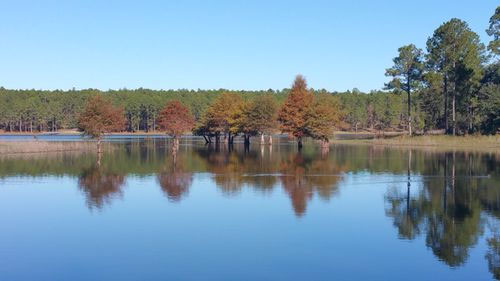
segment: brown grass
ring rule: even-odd
[[[17,154],[30,153],[51,152],[74,151],[90,151],[97,150],[96,142],[84,141],[69,142],[41,141],[30,140],[28,141],[0,141],[0,154]]]
[[[82,132],[81,132],[76,129],[61,129],[55,132],[42,132],[34,131],[33,133],[27,132],[19,132],[15,131],[11,132],[5,131],[0,130],[0,135],[4,134],[7,135],[45,135],[49,134],[64,135],[82,135]],[[104,134],[107,135],[161,135],[165,135],[165,133],[166,132],[158,130],[145,132],[147,131],[139,130],[141,131],[129,132],[125,131],[121,132],[116,132]]]
[[[398,147],[431,148],[437,148],[447,150],[467,150],[491,152],[500,152],[500,135],[492,136],[457,136],[435,135],[433,136],[417,136],[411,137],[405,136],[401,136],[390,138],[362,139],[363,140],[334,140],[333,143],[356,144],[367,144],[385,146]]]

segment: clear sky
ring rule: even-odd
[[[300,73],[307,77],[310,87],[341,91],[356,87],[363,91],[382,88],[387,79],[384,74],[400,46],[411,42],[424,49],[426,40],[440,24],[454,17],[465,20],[486,44],[490,39],[485,32],[490,18],[499,2],[490,0],[350,1],[121,1],[46,1],[0,0],[0,85],[9,88],[64,89],[98,88],[105,90],[110,88],[197,89],[278,89],[289,87],[295,75]]]

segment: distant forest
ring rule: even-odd
[[[424,133],[434,130],[443,130],[450,134],[496,134],[500,127],[500,6],[491,18],[487,32],[492,38],[487,47],[480,42],[478,35],[470,29],[467,23],[458,19],[452,19],[440,25],[428,39],[425,51],[412,44],[400,47],[393,60],[393,66],[385,72],[392,80],[381,90],[364,93],[356,89],[345,92],[329,92],[325,90],[310,89],[315,94],[326,94],[334,96],[338,100],[341,119],[336,129],[356,131],[363,130],[395,130],[404,131],[413,129],[416,133]],[[123,108],[126,120],[126,130],[132,132],[141,130],[149,132],[158,130],[158,115],[168,101],[177,100],[189,108],[197,122],[201,120],[206,110],[217,97],[224,93],[233,93],[248,101],[265,94],[273,97],[279,107],[283,104],[291,89],[254,91],[210,90],[172,90],[126,89],[102,91],[93,89],[61,91],[63,90],[17,90],[0,88],[0,130],[7,132],[44,132],[78,128],[78,118],[89,97],[100,94],[108,98],[115,104]]]

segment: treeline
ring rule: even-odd
[[[177,149],[180,136],[188,131],[204,137],[207,143],[211,143],[213,138],[216,144],[220,144],[222,136],[227,144],[233,144],[234,136],[242,136],[247,147],[250,143],[251,136],[261,135],[261,144],[265,144],[265,134],[271,134],[279,129],[280,131],[296,138],[300,149],[302,145],[302,137],[309,137],[321,141],[326,149],[334,128],[338,126],[342,115],[337,98],[330,94],[314,94],[307,86],[306,80],[298,74],[284,103],[278,108],[275,98],[269,94],[262,94],[250,99],[245,99],[237,93],[224,93],[217,96],[214,100],[197,120],[190,110],[178,100],[169,101],[155,117],[153,128],[158,124],[160,131],[170,135],[174,141],[173,150]],[[125,130],[127,122],[123,107],[114,105],[112,100],[99,94],[89,97],[82,111],[78,116],[78,127],[84,134],[96,139],[99,153],[102,136],[107,133],[118,132]],[[268,144],[273,143],[270,137]]]
[[[127,123],[126,130],[130,132],[141,131],[154,131],[160,127],[157,122],[159,113],[169,101],[178,100],[190,109],[196,120],[199,120],[206,109],[218,95],[228,92],[235,93],[246,99],[265,93],[270,93],[279,101],[283,100],[286,95],[286,90],[280,91],[231,91],[222,89],[216,90],[152,90],[139,88],[134,90],[127,89],[102,91],[96,89],[74,90],[65,91],[59,90],[52,91],[40,90],[13,90],[0,87],[0,129],[10,132],[35,132],[56,131],[62,129],[73,129],[78,127],[78,118],[90,96],[100,94],[112,100],[114,104],[123,107]]]
[[[169,101],[178,100],[188,107],[198,122],[211,103],[220,95],[226,93],[236,94],[247,101],[262,95],[266,95],[273,97],[277,104],[282,104],[290,89],[261,91],[232,91],[223,89],[210,91],[198,90],[194,91],[183,90],[160,91],[147,89],[103,91],[90,89],[84,90],[59,91],[15,90],[0,88],[0,130],[7,132],[55,132],[62,129],[74,129],[78,127],[78,118],[89,96],[99,93],[111,98],[115,104],[123,107],[127,122],[126,127],[126,132],[135,132],[140,131],[153,132],[159,129],[158,119],[160,111]],[[365,93],[353,88],[352,91],[331,93],[324,90],[316,90],[314,94],[327,93],[338,97],[344,115],[338,129],[352,131],[371,130],[406,130],[407,126],[406,96],[394,92],[376,91]],[[444,129],[443,122],[443,114],[444,106],[438,94],[429,89],[423,89],[412,94],[412,110],[415,130],[421,132],[438,129]],[[498,70],[495,84],[489,84],[484,90],[490,91],[494,95],[489,96],[490,103],[484,100],[481,113],[486,118],[477,118],[475,130],[488,129],[482,132],[495,132],[499,127],[498,119],[500,104],[498,81]]]
[[[335,124],[338,130],[396,130],[423,133],[433,130],[443,130],[450,134],[496,134],[500,126],[500,6],[490,20],[490,25],[486,32],[493,37],[487,48],[481,43],[477,34],[471,30],[466,22],[458,19],[452,19],[438,27],[428,39],[425,51],[412,44],[399,48],[392,67],[386,70],[386,75],[392,78],[383,91],[373,91],[369,93],[363,93],[355,89],[345,92],[332,92],[310,89],[315,95],[326,94],[336,96],[341,113],[339,122]],[[172,90],[126,89],[102,91],[94,89],[61,91],[25,90],[15,90],[0,88],[0,130],[8,132],[42,132],[77,128],[79,116],[88,98],[97,94],[101,94],[123,109],[126,121],[126,131],[133,132],[138,131],[153,132],[159,129],[159,114],[169,101],[178,100],[191,111],[197,124],[203,123],[203,117],[210,113],[208,110],[218,97],[224,94],[233,99],[239,99],[249,102],[261,96],[271,97],[276,103],[276,110],[281,109],[291,89],[255,91],[207,90]],[[218,111],[224,111],[225,104],[221,104]],[[197,130],[208,130],[197,125]],[[229,133],[227,126],[224,133]]]
[[[148,132],[158,130],[158,115],[163,107],[171,100],[179,100],[190,109],[195,118],[199,119],[209,104],[220,94],[228,91],[223,89],[217,90],[152,90],[139,88],[134,90],[125,89],[102,91],[96,89],[74,90],[65,91],[59,90],[52,91],[34,90],[15,90],[0,88],[0,129],[10,132],[25,132],[56,131],[62,129],[73,129],[78,127],[78,118],[90,96],[91,97],[100,94],[112,100],[114,104],[123,107],[127,123],[126,130],[130,132],[142,130]],[[267,91],[239,91],[238,94],[245,97],[251,97]],[[270,91],[277,96],[286,96],[280,92]]]
[[[500,76],[498,55],[500,55],[500,6],[490,20],[490,26],[486,31],[494,39],[488,44],[489,53],[481,42],[479,37],[468,25],[465,21],[454,18],[440,25],[428,39],[426,45],[426,52],[412,44],[400,47],[397,55],[393,60],[393,66],[386,70],[386,75],[393,78],[390,82],[386,84],[386,89],[392,90],[396,93],[406,93],[407,108],[406,117],[408,130],[411,136],[413,119],[418,127],[425,129],[433,128],[442,128],[449,134],[455,135],[480,132],[487,133],[496,133],[500,124],[500,90],[499,86]]]

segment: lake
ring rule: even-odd
[[[199,139],[182,139],[175,157],[170,149],[170,140],[163,138],[112,138],[98,166],[95,151],[0,156],[0,280],[336,280],[500,280],[500,155],[492,154],[355,145],[331,145],[329,152],[310,142],[300,151],[285,138],[276,139],[271,147],[252,144],[248,150],[238,142],[232,148],[207,146]]]

